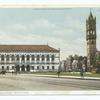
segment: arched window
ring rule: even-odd
[[[45,58],[43,54],[41,57],[41,58],[43,62]]]
[[[37,66],[37,70],[39,70],[39,66]]]
[[[42,66],[42,69],[44,69],[44,66]]]
[[[53,54],[51,57],[51,61],[54,61],[55,58]]]
[[[16,58],[17,61],[19,61],[19,55],[17,55]]]
[[[48,54],[46,57],[48,62],[50,59]]]
[[[14,61],[15,60],[15,56],[13,55],[11,55],[11,60]]]
[[[27,61],[29,61],[30,60],[30,56],[28,54],[26,57]]]
[[[40,59],[40,56],[38,54],[37,56],[37,61],[41,60]]]
[[[25,59],[25,55],[22,55],[21,58],[23,62]]]
[[[32,70],[34,70],[34,66],[32,66]]]
[[[2,70],[4,70],[4,66],[2,66]]]
[[[6,61],[9,61],[9,55],[6,55]]]
[[[49,69],[49,66],[47,66],[47,69]]]
[[[32,61],[34,61],[35,60],[35,56],[33,54],[31,57]]]
[[[12,69],[14,69],[14,66],[12,66]]]
[[[54,70],[54,66],[52,66],[52,70]]]
[[[9,70],[9,66],[7,66],[7,70]]]
[[[1,55],[1,61],[4,61],[4,55]]]

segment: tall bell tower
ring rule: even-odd
[[[90,14],[86,20],[86,34],[87,48],[87,67],[93,67],[94,63],[94,58],[97,50],[96,49],[96,17],[93,16],[91,11],[90,10]]]

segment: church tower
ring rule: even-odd
[[[90,10],[90,14],[87,20],[86,21],[86,34],[87,48],[87,66],[88,68],[93,67],[94,63],[94,58],[96,54],[96,50],[97,52],[96,47],[96,17],[93,16],[91,11]]]

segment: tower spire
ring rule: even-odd
[[[93,18],[92,11],[91,7],[90,9],[90,13],[89,18]]]

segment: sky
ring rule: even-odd
[[[79,55],[86,56],[86,18],[89,16],[90,12],[90,8],[85,8],[87,7],[83,8],[0,8],[0,44],[35,44],[48,45],[57,49],[59,49],[60,47],[61,53],[61,60],[66,59],[69,55],[73,55],[75,54]],[[97,49],[100,50],[100,27],[100,8],[91,8],[93,15],[96,16],[97,35]]]

